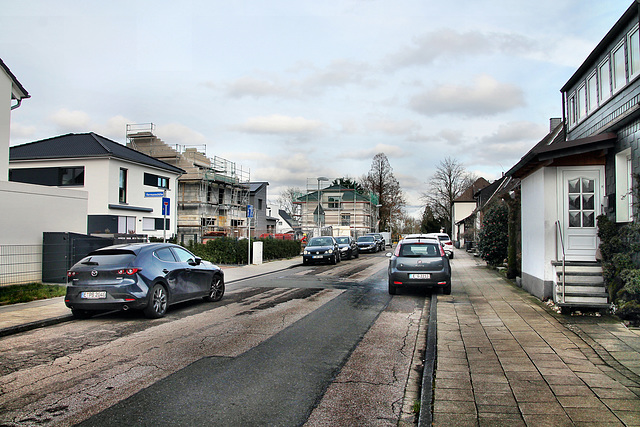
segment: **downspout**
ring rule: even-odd
[[[17,104],[13,105],[12,105],[10,109],[13,110],[14,110],[20,107],[22,102],[22,98],[17,98],[19,99],[15,99],[17,100]]]

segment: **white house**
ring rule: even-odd
[[[640,49],[639,12],[637,3],[633,2],[578,69],[561,89],[563,119],[552,119],[550,133],[543,139],[509,171],[508,175],[521,179],[522,221],[522,287],[540,298],[551,298],[562,307],[581,306],[608,307],[608,296],[600,275],[597,281],[585,284],[586,277],[594,277],[594,271],[601,271],[596,256],[599,244],[596,218],[603,213],[619,223],[632,222],[634,213],[633,189],[634,185],[634,171],[639,167],[640,115]]]
[[[73,190],[81,190],[88,193],[88,204],[84,232],[94,235],[137,234],[158,238],[171,237],[176,234],[176,183],[183,170],[94,133],[64,135],[11,147],[9,176],[10,181]],[[166,219],[166,230],[163,224]]]

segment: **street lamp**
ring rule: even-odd
[[[317,195],[318,199],[317,214],[317,218],[318,234],[316,235],[320,236],[321,232],[320,210],[321,206],[321,201],[320,182],[322,181],[326,181],[330,180],[326,177],[318,177],[317,180],[317,189],[318,187]]]

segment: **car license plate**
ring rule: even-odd
[[[84,299],[102,299],[106,298],[106,291],[89,291],[85,292],[81,292],[80,298]]]
[[[324,257],[321,255],[314,255],[313,258],[315,259],[319,259]]]
[[[409,274],[409,278],[412,279],[431,279],[430,274]]]

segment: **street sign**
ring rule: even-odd
[[[253,218],[254,216],[254,214],[253,205],[247,205],[247,218]]]
[[[153,192],[146,192],[144,193],[144,197],[162,197],[164,196],[164,192],[162,191],[157,191]]]
[[[162,200],[162,215],[170,215],[170,198],[166,197],[163,197]]]

